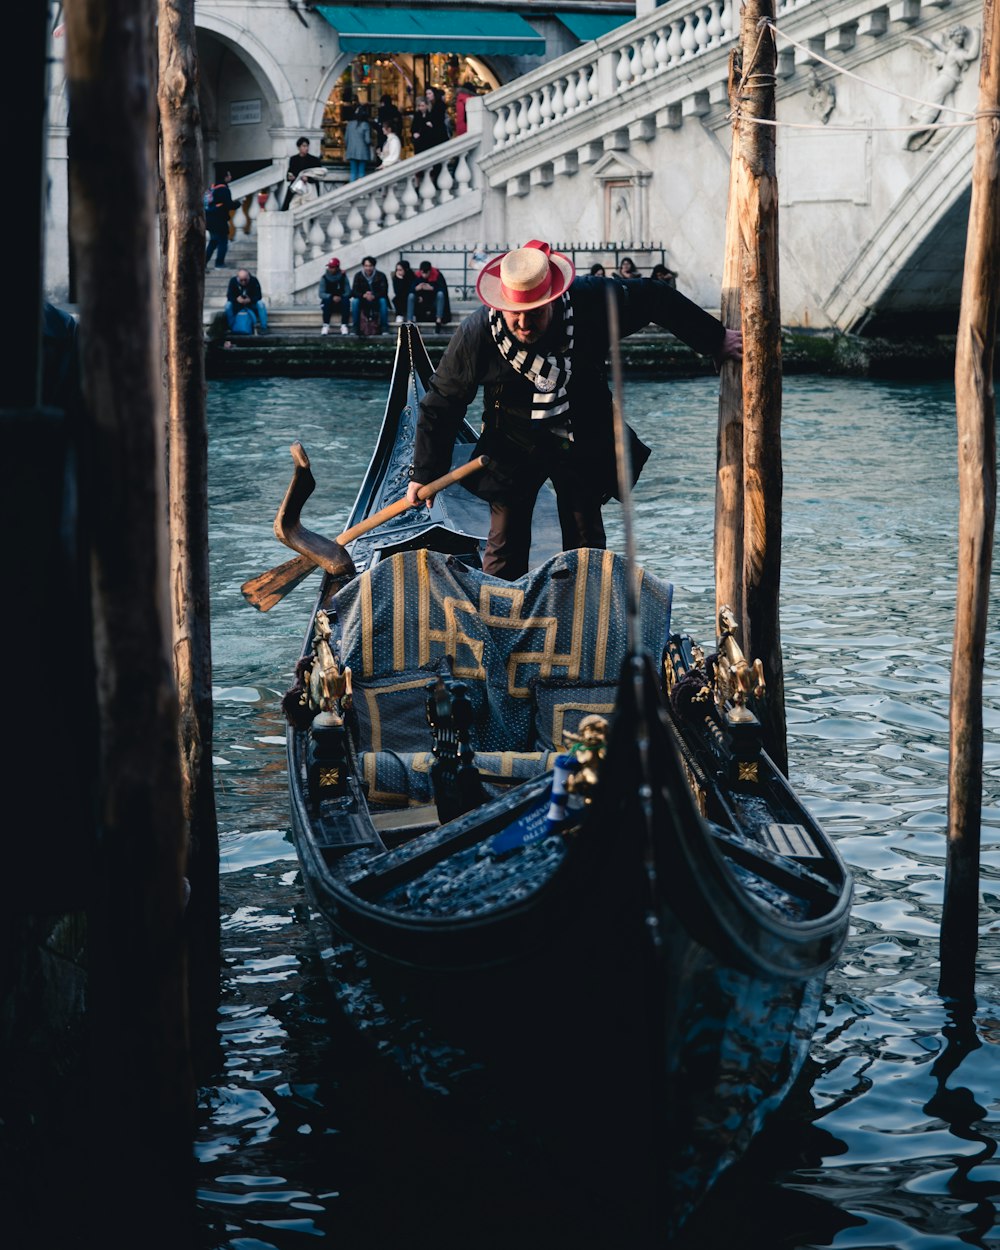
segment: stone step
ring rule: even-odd
[[[321,337],[316,322],[306,331],[282,328],[261,336],[235,336],[206,344],[206,376],[210,379],[234,377],[281,377],[330,376],[387,378],[396,352],[397,336],[394,326],[388,334],[363,338],[354,335],[342,336],[338,332]],[[695,377],[715,372],[711,360],[700,356],[663,330],[632,335],[622,341],[622,365],[624,372],[653,376]],[[420,332],[435,366],[455,329],[454,322],[437,334],[432,325],[420,325]]]
[[[269,326],[275,331],[282,330],[307,332],[314,330],[318,335],[322,325],[321,311],[318,304],[314,307],[309,305],[296,305],[277,308],[268,307]],[[452,316],[449,325],[452,330],[462,320],[481,306],[478,302],[468,301],[453,301],[451,305]],[[333,322],[331,326],[331,334],[340,334],[339,322]],[[433,323],[420,323],[422,334],[428,329],[433,330]],[[390,312],[390,331],[395,332],[395,317]]]

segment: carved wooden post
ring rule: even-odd
[[[160,234],[163,264],[165,373],[168,416],[168,465],[174,667],[179,697],[181,762],[185,813],[189,827],[188,877],[192,888],[186,916],[188,930],[193,1031],[213,1046],[219,985],[218,841],[211,752],[213,723],[208,546],[208,442],[205,406],[203,303],[205,238],[203,206],[203,158],[197,75],[194,0],[159,0],[159,106],[164,204]]]
[[[142,1230],[150,1246],[192,1245],[194,1205],[192,1155],[194,1092],[187,1037],[187,994],[182,921],[186,830],[181,800],[176,694],[172,677],[163,463],[162,387],[157,355],[159,273],[153,262],[156,162],[153,10],[145,0],[78,0],[66,8],[66,73],[70,105],[71,235],[77,259],[83,389],[90,420],[86,460],[98,721],[96,843],[88,916],[88,1016],[93,1034],[91,1140],[79,1166],[92,1171],[91,1240],[101,1243],[108,1226],[106,1162],[114,1160],[116,1229]]]
[[[749,659],[762,659],[768,690],[767,705],[762,717],[765,747],[780,769],[787,772],[787,748],[779,616],[782,474],[781,441],[781,330],[779,305],[777,191],[774,126],[754,122],[775,120],[775,46],[771,33],[760,26],[761,19],[773,19],[774,0],[747,0],[743,8],[739,148],[735,163],[737,212],[742,243],[741,287],[744,352],[742,379],[744,402],[743,455],[743,648]]]
[[[721,365],[717,443],[717,466],[714,551],[715,561],[716,617],[714,628],[717,634],[719,610],[728,604],[741,628],[744,620],[743,599],[743,409],[742,368],[739,362],[728,360]],[[729,98],[734,115],[721,299],[721,319],[728,328],[741,328],[740,282],[742,263],[742,245],[736,192],[739,144],[739,118],[736,112],[736,88],[740,75],[740,52],[735,48],[730,56],[729,79]],[[746,641],[741,633],[741,645]]]
[[[946,879],[941,935],[941,992],[954,998],[974,993],[979,914],[979,862],[983,743],[982,686],[996,499],[996,441],[993,375],[1000,265],[1000,176],[996,159],[1000,134],[1000,11],[995,0],[985,0],[976,146],[956,354],[956,401],[958,440],[959,520],[957,596],[951,682],[950,715],[951,726]]]

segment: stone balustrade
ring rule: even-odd
[[[345,244],[373,238],[381,230],[418,217],[436,207],[469,193],[473,188],[477,174],[475,158],[479,135],[467,135],[391,167],[297,206],[292,210],[295,227],[293,242],[294,262],[296,267],[337,250]],[[440,167],[436,177],[431,174],[434,167]]]
[[[279,292],[276,302],[292,303],[316,286],[330,254],[338,254],[345,268],[357,266],[364,254],[383,255],[439,227],[480,213],[482,201],[478,159],[481,137],[479,129],[470,125],[470,132],[395,165],[295,205],[287,212],[264,212],[258,219],[258,276],[274,296]]]
[[[485,97],[485,106],[492,118],[493,150],[498,153],[590,110],[594,105],[661,76],[733,41],[739,29],[738,5],[732,0],[711,0],[693,6],[689,0],[674,0],[646,17],[587,44]],[[779,12],[814,0],[787,1]]]
[[[485,118],[484,172],[490,187],[519,197],[563,174],[571,175],[610,151],[627,151],[633,143],[654,141],[658,132],[678,129],[688,117],[721,126],[728,112],[728,54],[739,37],[739,0],[670,0],[650,13],[572,51],[484,97]],[[840,0],[835,7],[820,0],[779,0],[776,10],[778,38],[777,75],[780,88],[800,70],[815,67],[822,55],[863,60],[872,41],[890,43],[906,36],[918,22],[939,20],[943,10],[966,7],[960,0]],[[796,47],[782,41],[781,31],[795,31]]]
[[[552,133],[610,101],[622,102],[634,88],[647,89],[670,75],[671,93],[679,98],[650,118],[638,118],[632,139],[653,137],[643,129],[679,127],[685,117],[704,117],[715,104],[727,104],[725,59],[714,56],[715,72],[702,82],[699,62],[732,45],[740,33],[738,0],[671,0],[649,14],[584,45],[484,97],[494,154],[510,155],[520,145],[534,144],[547,131]],[[781,0],[775,12],[779,28],[790,18],[801,33],[807,50],[779,46],[778,77],[787,80],[798,68],[814,62],[813,51],[832,55],[852,50],[860,37],[879,37],[894,30],[904,30],[950,6],[953,0],[846,0],[835,9],[817,0]]]

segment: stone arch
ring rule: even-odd
[[[947,321],[959,304],[975,131],[971,126],[957,131],[931,156],[866,239],[839,278],[824,306],[833,324],[846,333],[905,327],[919,317],[921,328],[927,329],[925,293],[932,289],[938,297],[933,304],[940,307],[942,291],[946,296],[940,315]]]
[[[245,25],[233,21],[216,11],[198,10],[196,28],[199,34],[211,34],[242,62],[267,92],[276,125],[284,129],[295,129],[303,124],[296,106],[296,93],[282,65],[254,32]]]

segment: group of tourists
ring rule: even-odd
[[[332,321],[339,317],[341,335],[346,336],[353,332],[360,337],[388,333],[391,302],[397,326],[405,321],[434,321],[436,330],[440,332],[452,317],[447,283],[442,273],[429,261],[423,260],[415,271],[406,260],[399,259],[393,273],[391,298],[387,278],[377,267],[376,259],[370,256],[363,259],[362,266],[351,282],[341,266],[338,256],[331,258],[320,281],[319,294],[323,322],[320,334],[329,335]]]
[[[658,263],[652,267],[649,276],[652,280],[662,282],[675,289],[677,275],[664,264]],[[634,279],[642,276],[631,257],[626,256],[622,258],[616,270],[612,270],[612,276],[628,279]],[[603,277],[608,275],[605,267],[601,262],[596,262],[590,266],[590,276]]]
[[[401,158],[405,124],[403,114],[388,94],[383,94],[374,120],[367,104],[357,104],[350,110],[345,128],[344,140],[350,180],[354,181],[364,176],[374,167],[380,169],[396,164]],[[454,120],[449,112],[444,92],[441,88],[430,86],[416,100],[409,122],[410,140],[414,155],[419,155],[455,136],[467,133],[467,101],[478,92],[472,82],[465,82],[456,91],[454,103]]]

